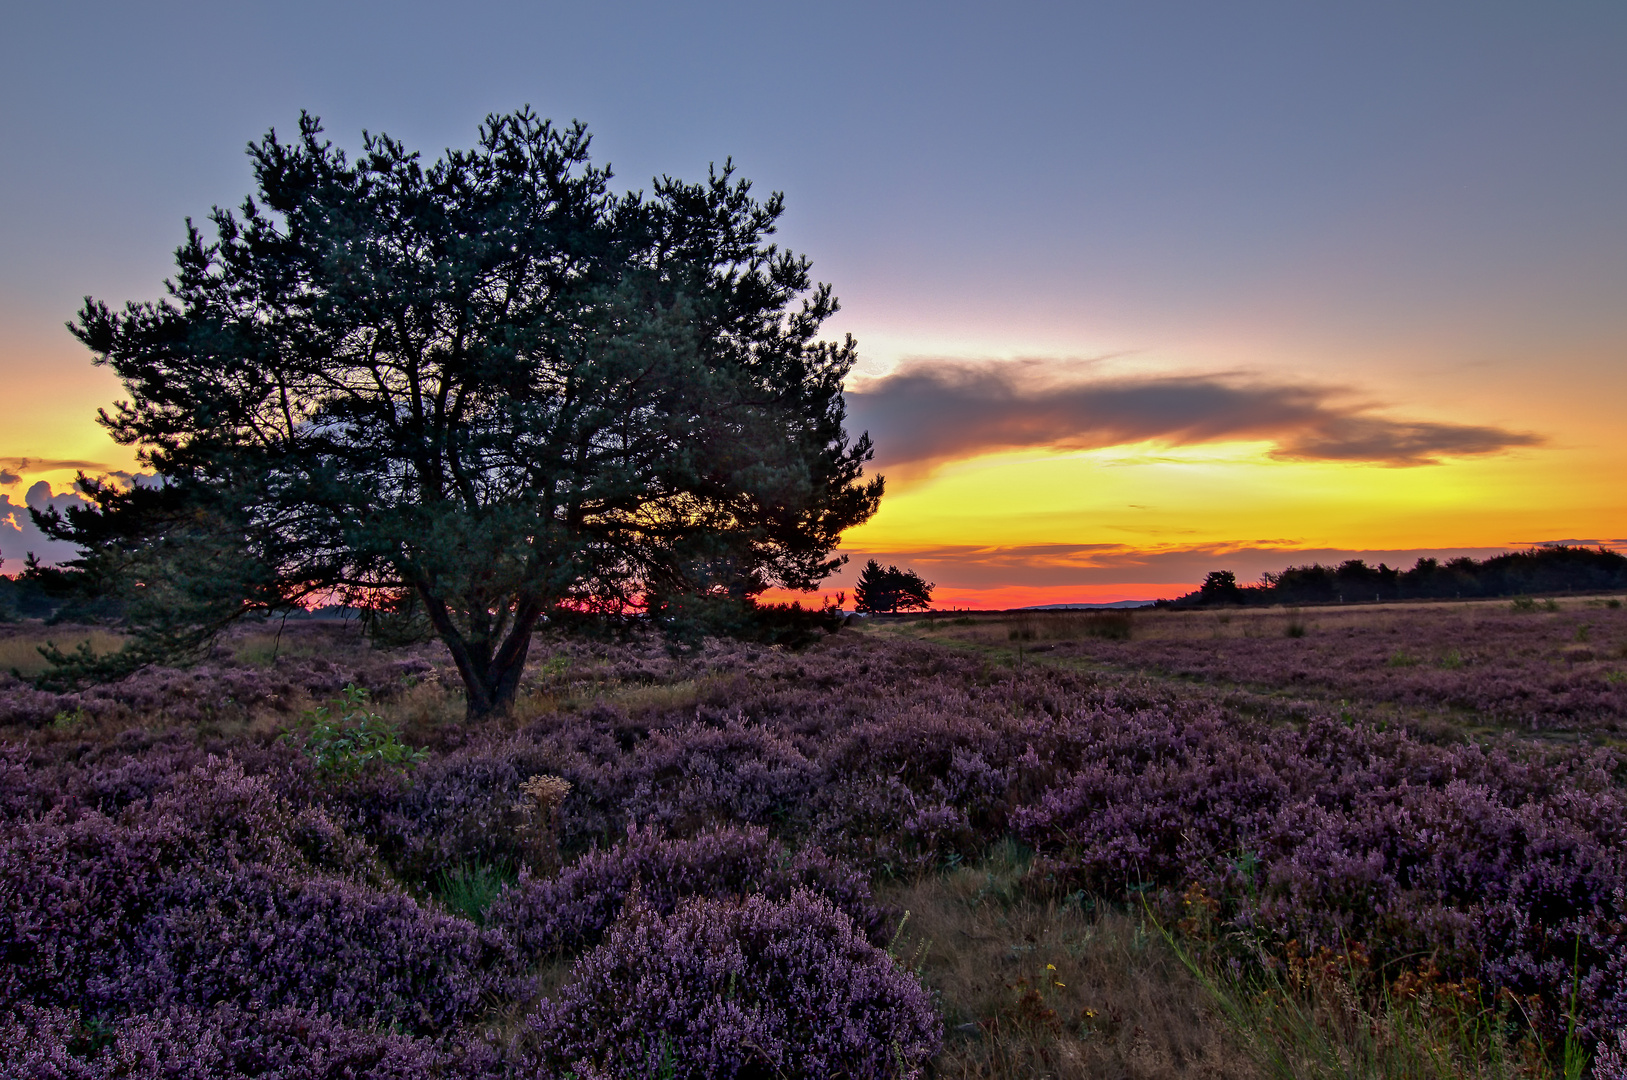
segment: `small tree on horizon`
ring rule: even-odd
[[[930,607],[933,584],[926,582],[914,571],[891,565],[885,568],[872,558],[864,566],[856,583],[854,593],[856,611],[868,613],[885,613]]]
[[[375,609],[413,610],[447,646],[463,679],[471,718],[509,709],[535,627],[549,612],[627,610],[653,598],[716,589],[723,566],[728,590],[812,589],[844,560],[832,554],[843,532],[874,514],[884,485],[863,475],[871,442],[846,435],[842,382],[856,361],[855,343],[819,341],[819,326],[839,308],[828,286],[811,281],[808,261],[768,242],[784,204],[779,193],[758,201],[728,163],[699,184],[660,178],[651,193],[613,194],[610,170],[590,165],[585,127],[558,128],[525,110],[484,122],[477,146],[426,165],[394,139],[369,135],[354,162],[322,138],[319,122],[302,114],[297,138],[284,143],[273,132],[249,148],[258,192],[236,212],[215,209],[211,241],[190,223],[165,300],[115,309],[88,298],[70,330],[121,378],[129,396],[100,422],[163,480],[161,488],[122,490],[81,476],[91,506],[40,519],[49,533],[81,546],[85,571],[117,570],[133,590],[175,600],[140,606],[129,651],[99,663],[72,657],[83,673],[109,675],[205,645],[232,617],[337,598]]]

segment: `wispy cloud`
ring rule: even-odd
[[[1029,359],[1015,362],[915,361],[884,377],[858,382],[847,394],[851,430],[870,430],[880,466],[925,465],[996,451],[1029,448],[1089,449],[1148,442],[1177,446],[1236,440],[1264,440],[1274,445],[1270,455],[1278,459],[1369,462],[1393,466],[1429,465],[1448,457],[1489,454],[1542,443],[1542,436],[1490,426],[1398,419],[1379,414],[1377,405],[1339,387],[1291,384],[1235,374],[1171,377],[1105,378],[1090,364]]]
[[[0,457],[0,467],[11,473],[12,475],[70,470],[99,474],[107,472],[111,467],[104,463],[74,459],[55,459],[22,457]]]

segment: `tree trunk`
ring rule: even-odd
[[[542,612],[542,604],[532,601],[523,601],[519,604],[511,630],[495,653],[484,649],[473,649],[454,624],[444,602],[421,589],[420,594],[424,600],[431,623],[450,651],[464,684],[466,693],[466,721],[470,722],[505,715],[511,711],[521,680],[534,628]]]

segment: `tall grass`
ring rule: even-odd
[[[1080,612],[1041,613],[1024,616],[1013,622],[1008,634],[1010,641],[1050,640],[1063,641],[1091,638],[1125,641],[1131,639],[1133,622],[1130,611],[1108,610]]]
[[[0,671],[17,671],[28,678],[45,672],[50,665],[39,652],[39,647],[51,641],[67,654],[75,651],[81,643],[88,642],[95,653],[100,654],[116,651],[123,646],[124,639],[122,635],[102,630],[64,632],[64,634],[19,634],[0,638]]]
[[[441,903],[451,912],[465,917],[478,924],[484,924],[486,912],[503,890],[513,883],[515,876],[506,866],[463,863],[440,874],[436,884]]]
[[[1177,933],[1159,925],[1161,936],[1245,1041],[1252,1056],[1268,1076],[1289,1080],[1579,1080],[1585,1063],[1579,1043],[1571,1037],[1555,1052],[1541,1043],[1515,998],[1506,995],[1489,1000],[1476,980],[1446,981],[1431,964],[1388,980],[1372,969],[1360,945],[1303,955],[1291,946],[1287,957],[1269,955],[1255,943],[1240,940],[1216,941],[1211,918],[1218,905],[1197,889],[1187,895],[1188,916]]]

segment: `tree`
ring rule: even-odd
[[[828,285],[812,283],[807,260],[769,244],[784,199],[757,200],[728,163],[698,184],[661,177],[650,195],[611,193],[609,169],[590,165],[588,132],[578,123],[561,129],[527,111],[486,119],[476,147],[426,165],[394,139],[368,135],[354,163],[324,139],[318,121],[302,114],[298,138],[285,143],[273,132],[249,148],[258,192],[236,212],[214,209],[212,241],[189,221],[166,300],[114,309],[88,298],[70,330],[121,378],[130,397],[101,422],[164,480],[160,495],[83,480],[93,506],[44,519],[54,534],[83,544],[89,563],[169,546],[146,562],[151,576],[176,567],[175,553],[209,539],[228,565],[230,603],[207,591],[189,606],[200,634],[226,616],[337,597],[372,607],[418,610],[449,649],[467,689],[470,716],[506,710],[514,698],[534,627],[552,610],[628,610],[665,594],[813,587],[842,561],[831,554],[844,530],[873,515],[884,485],[862,475],[871,442],[845,433],[842,382],[856,359],[855,344],[819,341],[818,328],[839,307]]]
[[[1224,570],[1209,572],[1200,588],[1200,594],[1203,603],[1237,603],[1242,601],[1242,593],[1233,571]]]
[[[855,586],[855,609],[860,612],[883,613],[930,607],[933,584],[925,582],[916,572],[890,565],[885,569],[873,558],[863,568]]]

